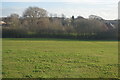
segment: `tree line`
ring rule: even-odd
[[[73,15],[71,18],[66,18],[64,14],[61,15],[61,17],[57,17],[56,15],[50,14],[48,17],[48,12],[44,9],[37,7],[28,7],[23,13],[22,17],[21,17],[17,14],[11,14],[11,15],[7,17],[3,17],[2,20],[6,22],[6,24],[2,25],[2,37],[5,38],[42,38],[40,37],[49,38],[61,38],[78,39],[117,39],[118,34],[117,36],[118,27],[117,24],[114,24],[114,26],[108,21],[102,19],[102,18],[95,16],[91,15],[89,19],[87,19],[81,16],[78,16],[76,19]]]

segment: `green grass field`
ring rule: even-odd
[[[118,74],[118,42],[116,41],[80,41],[76,40],[58,39],[14,39],[16,38],[12,39],[8,38],[7,39],[3,39],[2,45],[3,43],[3,53],[2,55],[3,59],[2,70],[3,68],[2,75],[3,73],[3,78],[117,78]]]

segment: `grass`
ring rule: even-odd
[[[3,58],[3,62],[2,66],[3,68],[2,75],[3,73],[3,78],[117,78],[118,74],[118,42],[116,41],[80,41],[76,40],[58,39],[43,39],[45,38],[40,39],[18,38],[17,39],[13,38],[5,38],[7,39],[3,39],[3,55],[2,53]]]

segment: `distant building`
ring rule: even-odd
[[[115,25],[110,22],[106,21],[105,23],[109,30],[110,29],[115,29],[116,28]]]
[[[6,22],[2,21],[0,21],[0,26],[2,26],[6,25]]]

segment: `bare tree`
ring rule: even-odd
[[[10,18],[10,22],[9,20],[10,23],[10,25],[12,28],[16,28],[20,27],[20,24],[19,15],[15,13],[11,14],[9,18]]]
[[[47,11],[44,9],[37,7],[30,7],[26,9],[23,14],[23,17],[28,17],[33,18],[46,17],[47,15]]]
[[[61,16],[64,20],[66,16],[63,14],[61,14]]]
[[[12,18],[19,18],[19,15],[15,13],[14,13],[9,16]]]

